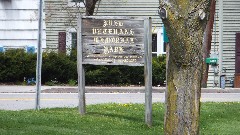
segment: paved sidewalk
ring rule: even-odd
[[[98,86],[100,87],[94,87],[86,86],[86,93],[144,93],[144,87],[104,87]],[[0,93],[35,93],[36,89],[36,86],[27,86],[9,85],[0,85]],[[42,93],[78,93],[77,86],[73,87],[69,86],[42,86],[41,89]],[[203,88],[202,91],[202,93],[240,93],[240,88],[228,88],[224,89],[216,88]],[[161,93],[165,92],[166,87],[153,87],[153,93]]]
[[[144,87],[103,87],[99,86],[99,87],[86,86],[86,93],[125,93],[140,93],[144,92]],[[0,85],[0,93],[34,93],[36,89],[36,86],[25,86],[7,85]],[[78,91],[77,86],[42,86],[41,89],[42,93],[77,93]],[[154,93],[162,93],[165,91],[165,87],[154,87],[153,90]]]
[[[29,86],[13,85],[0,85],[0,93],[34,93],[36,90],[36,86]],[[44,90],[55,88],[60,88],[60,86],[42,86],[41,88],[42,92]]]

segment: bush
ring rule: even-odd
[[[0,53],[0,82],[23,82],[25,78],[26,79],[35,77],[36,63],[36,54],[29,54],[25,53],[23,49],[17,49],[15,50],[9,50],[4,53]]]
[[[71,61],[69,56],[66,55],[61,53],[49,52],[51,53],[43,53],[42,72],[42,81],[43,83],[48,82],[58,82],[55,84],[62,83],[68,83],[69,80],[77,80],[77,66],[76,61]]]
[[[166,59],[165,55],[162,56],[154,57],[152,63],[153,69],[152,74],[153,84],[154,86],[159,85],[164,85],[164,81],[166,80]]]
[[[86,65],[85,68],[86,74],[85,72],[86,85],[103,85],[108,83],[108,81],[109,71],[107,66],[100,66],[90,65]]]
[[[140,67],[122,66],[101,66],[87,65],[86,68],[86,85],[130,85],[128,84],[135,85],[144,85],[144,67]],[[152,65],[153,67],[152,75],[153,85],[154,86],[160,85],[164,85],[164,81],[166,80],[166,57],[164,56],[159,56],[157,57],[153,57]]]
[[[144,67],[118,66],[107,66],[85,65],[85,71],[86,85],[144,85]],[[47,53],[43,53],[42,70],[42,83],[50,85],[65,84],[75,85],[75,83],[78,79],[77,70],[76,52],[74,51],[69,55],[58,53],[53,52]],[[9,82],[23,82],[23,81],[31,78],[35,78],[36,74],[36,54],[25,53],[24,50],[17,49],[15,50],[9,50],[4,53],[0,53],[0,82],[8,83]],[[154,86],[163,84],[165,80],[166,66],[166,62],[165,56],[160,56],[158,57],[154,57],[152,62],[153,70],[153,84]]]

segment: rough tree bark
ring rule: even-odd
[[[86,16],[90,16],[93,15],[95,7],[96,4],[98,0],[86,0],[86,13],[85,11]]]
[[[201,83],[203,67],[203,38],[204,32],[209,14],[210,0],[161,0],[160,5],[166,9],[168,15],[166,19],[163,19],[163,22],[169,37],[169,49],[167,65],[167,79],[166,102],[166,108],[164,124],[164,133],[167,135],[186,135],[184,134],[199,135],[199,125],[200,105]]]

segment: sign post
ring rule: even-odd
[[[42,20],[43,4],[43,0],[40,0],[38,12],[39,12],[38,15],[38,41],[37,54],[37,58],[36,75],[36,103],[35,110],[40,110],[40,101],[41,85],[41,77],[42,61]]]
[[[145,35],[144,38],[144,48],[145,56],[144,54],[145,61],[144,68],[145,86],[145,123],[149,126],[153,125],[152,124],[152,33],[151,35],[152,29],[152,25],[151,19],[145,19],[144,22]]]
[[[80,114],[84,115],[86,112],[85,94],[85,72],[84,67],[82,61],[83,63],[83,56],[82,49],[83,51],[82,42],[83,44],[82,35],[82,19],[81,17],[83,16],[79,16],[77,24],[78,28],[77,31],[77,35],[79,35],[81,36],[78,36],[77,41],[78,46],[77,47],[77,64],[78,68],[77,66],[78,72],[78,89],[79,105],[79,110]]]
[[[151,18],[120,17],[105,17],[79,16],[78,21],[78,28],[77,33],[78,37],[77,48],[78,74],[79,105],[80,114],[86,114],[85,99],[85,81],[84,64],[101,65],[116,65],[139,66],[144,66],[145,86],[145,121],[148,126],[152,126],[152,41]]]

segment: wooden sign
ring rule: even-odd
[[[106,65],[119,65],[140,66],[144,66],[144,20],[134,18],[130,19],[131,18],[101,17],[82,17],[82,42],[83,64]]]
[[[144,66],[145,90],[145,121],[148,126],[152,126],[152,32],[152,23],[151,18],[144,18],[122,17],[84,17],[79,15],[78,22],[77,36],[78,35],[77,41],[78,47],[77,45],[78,78],[79,110],[80,114],[84,115],[86,111],[85,92],[85,73],[84,64],[105,65],[117,65],[140,66]]]

